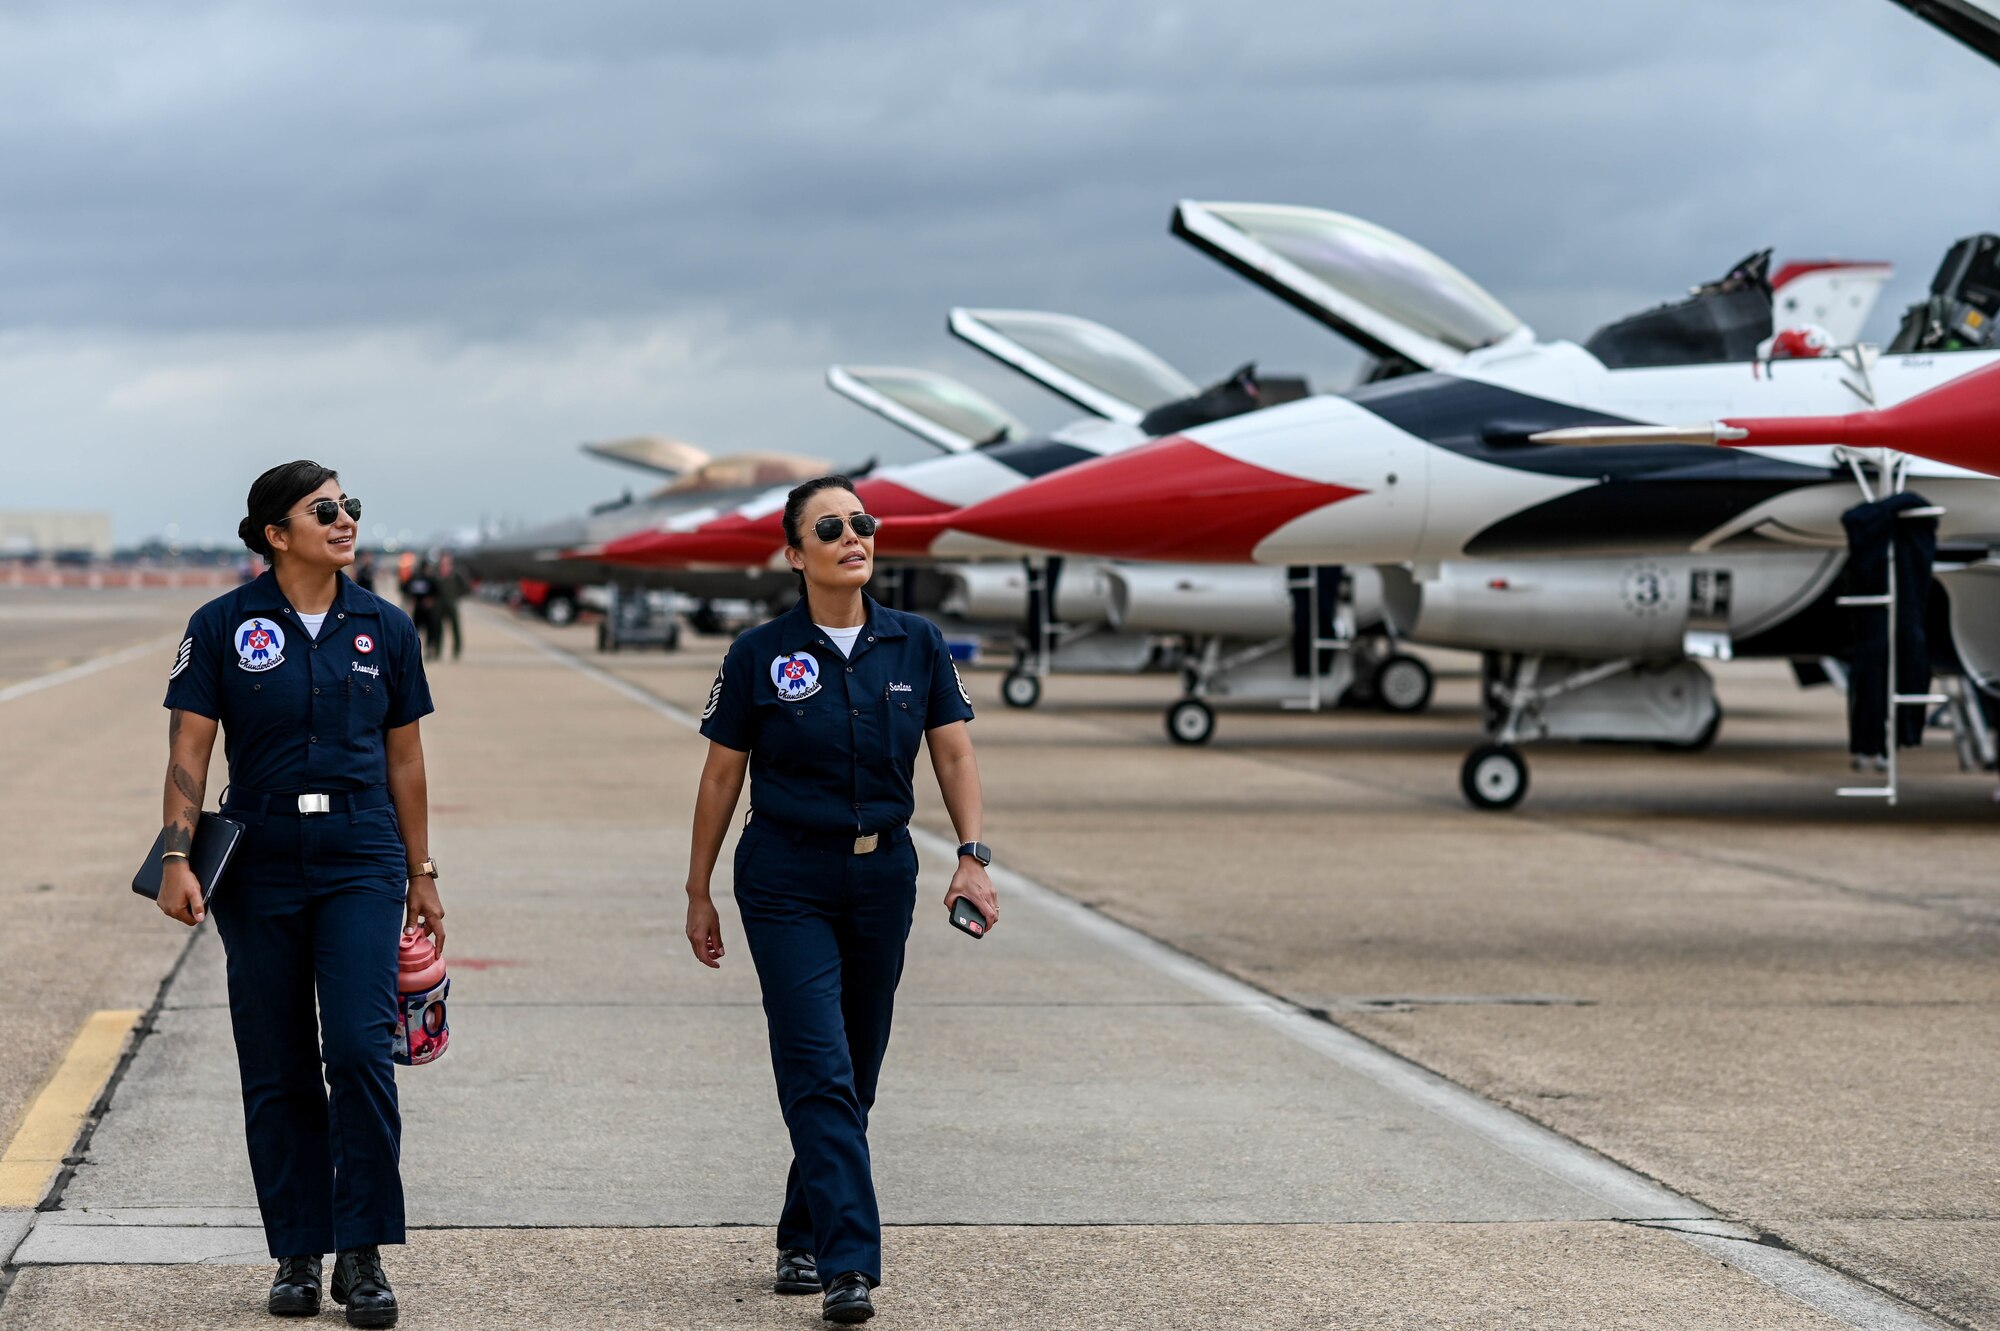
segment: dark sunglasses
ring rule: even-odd
[[[846,520],[839,515],[828,515],[818,520],[814,526],[814,533],[821,542],[830,543],[840,540],[844,530],[851,524],[855,536],[863,538],[873,537],[881,525],[876,517],[861,512]]]
[[[330,499],[321,500],[299,514],[289,515],[271,524],[281,526],[298,516],[310,513],[323,526],[331,526],[337,521],[339,513],[344,510],[349,517],[358,522],[362,514],[362,502],[357,498],[345,497],[338,501]]]

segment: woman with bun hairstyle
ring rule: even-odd
[[[405,1241],[399,1118],[391,1048],[398,1015],[397,950],[400,929],[422,928],[444,949],[443,913],[428,847],[426,778],[418,720],[433,710],[417,635],[407,614],[347,578],[361,510],[330,468],[301,460],[269,469],[251,486],[239,537],[272,567],[195,612],[169,670],[170,758],[163,803],[166,832],[160,910],[186,925],[199,925],[212,908],[227,957],[228,993],[242,1088],[249,1155],[269,1251],[279,1264],[266,1306],[276,1316],[311,1316],[320,1310],[323,1256],[337,1254],[329,1292],[354,1327],[394,1326],[399,1311],[378,1248]],[[188,859],[218,727],[223,735],[229,775],[221,811],[247,827],[228,872],[206,904]]]
[[[974,933],[996,926],[1000,913],[981,836],[982,795],[968,724],[974,713],[940,630],[928,620],[882,606],[862,592],[872,576],[876,519],[865,511],[848,478],[828,475],[794,487],[782,512],[787,559],[803,591],[794,609],[736,638],[712,686],[700,730],[709,743],[693,816],[686,935],[697,961],[718,968],[725,954],[722,924],[710,891],[714,869],[747,774],[753,806],[733,861],[733,894],[762,992],[777,1091],[794,1152],[776,1237],[775,1294],[822,1295],[822,1318],[851,1325],[874,1316],[873,1289],[881,1283],[881,1225],[866,1131],[884,1059],[915,901],[918,860],[910,832],[917,755],[925,748],[959,844],[943,903],[949,912],[962,899],[978,914]]]

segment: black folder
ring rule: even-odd
[[[244,825],[217,813],[202,813],[198,815],[188,860],[201,886],[204,903],[211,897],[244,833]],[[163,853],[166,849],[164,828],[156,839],[151,851],[131,882],[135,893],[157,902],[163,883]]]

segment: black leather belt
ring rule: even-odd
[[[910,837],[907,824],[873,833],[817,831],[782,821],[753,809],[746,819],[746,826],[753,825],[782,837],[796,845],[860,855],[871,854],[882,848],[899,844]]]
[[[389,806],[392,802],[387,786],[351,792],[256,792],[231,789],[226,792],[222,804],[223,810],[260,816],[310,816],[335,812],[352,813]]]

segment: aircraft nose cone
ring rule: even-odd
[[[1185,437],[1173,436],[1058,472],[954,514],[950,526],[999,541],[1065,553],[1160,561],[1249,563],[1259,542],[1299,515],[1364,492],[1264,468]]]

